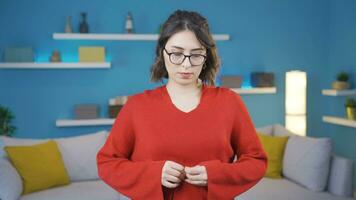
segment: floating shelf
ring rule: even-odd
[[[345,126],[352,127],[356,128],[356,120],[350,120],[345,118],[339,117],[327,116],[323,116],[322,120],[327,123],[335,124]]]
[[[264,88],[231,88],[233,91],[239,94],[275,94],[277,92],[277,88],[275,87],[268,87]]]
[[[351,96],[356,95],[356,89],[348,90],[337,90],[329,89],[326,89],[322,90],[322,92],[323,95],[332,96]]]
[[[56,126],[59,127],[64,127],[81,126],[102,126],[111,125],[114,123],[115,119],[105,118],[100,118],[96,119],[61,119],[56,121]]]
[[[60,40],[130,40],[153,41],[158,40],[159,35],[157,34],[113,34],[93,33],[84,34],[82,33],[54,33],[53,35],[53,39]],[[213,38],[218,41],[225,41],[230,39],[230,35],[226,34],[215,34],[214,33]]]
[[[98,69],[105,68],[110,68],[112,63],[108,62],[97,62],[99,63],[92,62],[88,63],[82,62],[71,63],[67,62],[51,63],[44,63],[38,62],[40,63],[0,63],[0,68],[7,69],[91,69],[100,68]]]

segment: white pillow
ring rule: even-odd
[[[261,127],[256,128],[256,132],[258,132],[262,134],[268,135],[272,135],[273,131],[273,126],[271,125],[267,126]]]
[[[0,139],[0,155],[2,155],[1,159],[2,158],[7,158],[7,154],[5,153],[4,148],[6,146],[25,146],[37,144],[47,141],[49,140],[47,139],[32,139],[18,138],[14,138],[6,136],[1,136]]]
[[[276,136],[288,136],[297,135],[287,129],[283,126],[280,124],[274,124],[273,127],[273,135]]]
[[[63,158],[64,163],[69,174],[71,181],[78,181],[99,179],[97,170],[96,157],[97,153],[104,144],[106,140],[107,131],[101,131],[94,134],[90,134],[77,136],[73,137],[63,138],[54,139],[57,143]]]
[[[329,167],[331,156],[331,140],[328,138],[319,138],[303,137],[295,135],[294,136],[290,136],[286,146],[283,161],[283,175],[287,178],[313,191],[323,191],[326,187],[329,171]]]
[[[18,200],[21,195],[23,189],[22,182],[21,178],[14,167],[11,164],[8,160],[0,158],[0,199],[3,200]]]

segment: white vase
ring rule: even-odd
[[[65,29],[65,33],[72,33],[72,27],[71,20],[71,16],[67,16],[66,21]]]

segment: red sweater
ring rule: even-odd
[[[254,186],[263,176],[266,170],[267,160],[248,113],[239,95],[226,88],[204,86],[199,105],[193,110],[187,113],[180,110],[173,104],[165,85],[155,89],[131,96],[118,115],[106,142],[97,155],[97,159],[99,175],[106,183],[119,192],[135,200],[145,200],[149,199],[156,200],[171,199],[174,192],[174,200],[184,200],[188,199],[201,200],[230,200]],[[208,178],[207,186],[196,186],[183,181],[174,189],[169,189],[161,185],[161,179],[163,164],[168,160],[174,161],[182,165],[190,167],[197,165],[202,165],[206,167]],[[233,161],[236,154],[237,160]]]

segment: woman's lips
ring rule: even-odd
[[[186,79],[190,78],[193,74],[194,73],[177,73],[182,77],[180,78]]]

